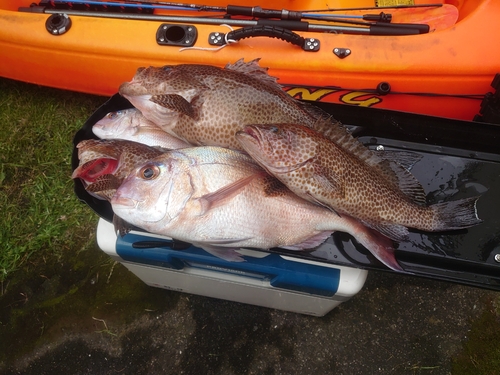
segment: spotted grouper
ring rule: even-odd
[[[329,136],[331,131],[339,131],[329,127],[321,133],[298,124],[275,124],[273,125],[249,125],[237,133],[236,137],[246,151],[263,167],[298,195],[310,201],[329,208],[341,216],[349,215],[397,242],[408,238],[408,227],[431,232],[467,228],[480,223],[476,208],[477,197],[445,202],[427,206],[424,192],[421,186],[410,172],[396,163],[380,158],[359,143],[347,138],[339,142],[338,134],[334,135],[335,142]]]
[[[246,63],[240,60],[223,68],[207,65],[185,64],[173,66],[139,68],[131,82],[122,83],[119,90],[120,94],[129,100],[143,115],[166,131],[194,145],[210,145],[241,149],[240,145],[235,138],[236,131],[241,130],[244,125],[256,123],[265,124],[285,122],[293,122],[313,127],[319,118],[330,116],[316,107],[302,103],[284,92],[274,77],[270,76],[265,68],[259,67],[258,59]]]
[[[265,249],[279,247],[295,250],[310,249],[319,245],[330,236],[333,231],[344,231],[350,233],[364,246],[389,267],[397,270],[401,269],[394,256],[392,242],[385,237],[346,215],[340,216],[328,209],[311,203],[294,194],[276,179],[269,175],[248,156],[240,152],[218,147],[205,146],[170,151],[138,167],[128,176],[115,193],[111,201],[113,212],[127,222],[152,233],[164,235],[194,244],[224,259],[235,261],[243,260],[237,250],[242,247]]]

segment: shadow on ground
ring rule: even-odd
[[[473,322],[490,317],[473,329],[479,341],[486,339],[480,334],[486,324],[493,344],[500,336],[498,329],[491,326],[496,321],[498,327],[498,293],[446,283],[379,272],[371,272],[362,291],[323,318],[312,317],[148,287],[120,264],[113,263],[97,246],[48,265],[40,260],[30,271],[31,278],[17,276],[9,283],[3,283],[0,301],[0,374],[7,374],[314,374],[466,374],[460,369],[481,367],[481,355],[467,352],[467,344]],[[488,357],[483,361],[491,361],[490,353],[479,353]]]

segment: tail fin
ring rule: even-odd
[[[395,271],[403,271],[403,269],[397,261],[395,257],[393,243],[390,239],[377,231],[367,227],[365,227],[363,232],[358,232],[355,238],[358,242],[366,248],[381,262],[389,268]]]
[[[460,229],[470,227],[480,223],[483,221],[478,217],[476,204],[479,197],[473,197],[454,201],[445,202],[437,204],[431,206],[433,210],[436,214],[436,218],[433,230],[436,231]]]
[[[380,261],[389,268],[396,271],[403,271],[403,269],[395,258],[393,241],[381,233],[364,225],[364,224],[355,219],[351,218],[347,215],[343,215],[342,220],[347,222],[348,224],[345,231],[352,235],[356,240],[359,243],[367,249]]]

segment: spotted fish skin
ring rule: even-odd
[[[253,160],[243,153],[219,147],[196,147],[170,151],[136,168],[124,181],[111,200],[114,213],[127,222],[150,232],[167,236],[195,244],[226,259],[240,260],[233,250],[243,247],[266,249],[280,247],[295,250],[314,248],[323,242],[334,230],[348,232],[391,269],[402,270],[395,259],[391,241],[346,215],[341,217],[329,210],[306,201],[294,194],[273,177],[264,172]]]
[[[77,146],[79,159],[79,166],[73,171],[72,178],[80,178],[83,182],[84,186],[89,193],[101,199],[110,200],[117,188],[121,183],[136,166],[148,160],[160,155],[165,151],[132,141],[112,139],[110,140],[101,140],[90,139],[81,141]]]
[[[235,135],[245,150],[263,167],[301,197],[329,208],[341,215],[345,214],[355,218],[392,239],[398,241],[406,239],[408,235],[407,227],[428,231],[439,231],[466,228],[480,223],[476,210],[477,197],[427,206],[413,199],[411,194],[406,194],[396,184],[387,180],[386,175],[382,174],[383,166],[382,160],[372,161],[377,156],[368,154],[371,161],[365,161],[358,156],[359,152],[348,152],[349,146],[341,147],[324,135],[304,126],[295,124],[276,124],[272,125],[249,125]],[[402,170],[409,177],[413,177],[408,171]]]
[[[194,145],[210,145],[242,150],[235,138],[235,133],[245,125],[255,123],[267,124],[285,122],[296,122],[308,126],[314,126],[318,118],[327,115],[319,110],[304,104],[286,94],[276,82],[275,78],[268,75],[267,69],[259,67],[257,59],[247,63],[240,60],[234,64],[229,64],[224,68],[205,65],[186,64],[174,66],[139,68],[132,81],[121,84],[119,92],[125,97],[149,119],[166,131]]]

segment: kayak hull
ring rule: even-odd
[[[46,86],[108,96],[116,92],[120,84],[131,79],[138,67],[201,63],[222,66],[242,58],[248,61],[257,58],[290,94],[302,99],[398,110],[452,118],[471,120],[479,111],[482,96],[491,90],[490,84],[496,72],[500,72],[500,49],[492,47],[500,43],[500,2],[492,0],[476,1],[473,8],[465,1],[460,9],[463,13],[454,26],[422,35],[388,36],[360,35],[296,31],[298,35],[320,41],[320,49],[316,52],[307,52],[295,45],[273,38],[259,37],[244,39],[218,50],[209,44],[210,32],[229,33],[228,26],[192,24],[187,22],[174,24],[195,26],[198,35],[193,49],[182,50],[179,46],[159,45],[156,39],[157,30],[164,22],[127,19],[102,18],[70,15],[71,27],[61,35],[52,35],[45,29],[49,13],[21,12],[16,9],[0,9],[0,76]],[[339,57],[334,53],[335,49],[349,50],[349,56]]]

